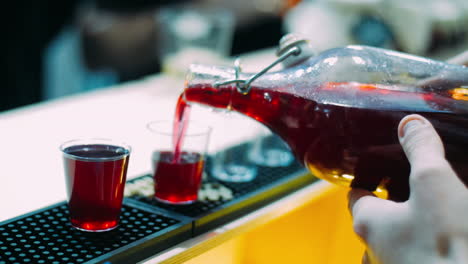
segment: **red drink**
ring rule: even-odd
[[[356,83],[327,83],[322,86],[303,91],[296,90],[290,91],[288,87],[273,89],[264,89],[254,86],[247,95],[237,92],[235,87],[214,88],[209,85],[200,85],[188,86],[183,95],[186,101],[203,104],[219,108],[228,108],[251,117],[267,126],[286,141],[298,159],[316,176],[341,185],[359,187],[371,190],[381,189],[388,190],[393,200],[404,200],[408,198],[409,190],[408,180],[409,165],[398,141],[397,132],[398,123],[406,114],[417,113],[429,119],[436,128],[445,144],[446,156],[464,182],[468,184],[468,151],[468,115],[457,113],[457,109],[467,108],[466,103],[454,100],[448,96],[418,92],[407,92],[402,88],[393,86],[381,87]]]
[[[129,150],[125,148],[118,146],[98,144],[75,145],[63,148],[67,192],[69,200],[68,202],[71,222],[74,227],[86,231],[104,231],[112,229],[118,225],[122,202],[124,185],[125,183],[129,157]]]
[[[173,128],[173,136],[172,141],[173,139],[174,155],[174,162],[180,162],[180,158],[183,141],[186,131],[188,127],[188,123],[190,112],[190,106],[184,101],[182,96],[180,96],[177,102],[174,121]]]
[[[201,182],[204,165],[204,160],[202,154],[191,152],[180,152],[178,161],[174,163],[174,153],[169,151],[153,152],[154,175],[155,185],[155,196],[159,201],[175,204],[182,204],[191,203],[197,200],[198,192]]]

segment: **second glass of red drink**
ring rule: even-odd
[[[184,131],[174,131],[178,133],[173,133],[173,121],[153,121],[148,124],[147,127],[153,136],[151,143],[153,147],[152,159],[153,171],[153,175],[155,183],[155,197],[158,201],[171,204],[189,204],[195,202],[198,196],[198,191],[200,187],[205,164],[207,148],[211,131],[211,127],[197,122],[190,122],[184,127]]]

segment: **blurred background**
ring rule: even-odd
[[[349,44],[361,44],[392,49],[442,60],[468,49],[468,1],[464,0],[235,0],[59,0],[27,1],[13,1],[7,13],[12,12],[7,23],[7,39],[3,57],[4,61],[2,95],[0,99],[0,112],[21,106],[97,89],[163,72],[176,75],[181,75],[190,62],[225,63],[229,57],[274,48],[283,34],[290,32],[299,33],[309,39],[317,52]]]

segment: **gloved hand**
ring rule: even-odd
[[[358,189],[351,190],[349,194],[349,207],[353,216],[354,230],[367,246],[367,250],[362,263],[400,264],[411,263],[468,263],[468,189],[459,179],[445,158],[443,145],[437,133],[428,120],[418,115],[409,115],[401,120],[398,130],[399,139],[411,166],[409,181],[411,190],[410,197],[407,201],[400,203],[381,199],[376,197],[369,191]]]

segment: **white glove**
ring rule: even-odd
[[[367,250],[362,263],[400,264],[411,263],[468,263],[468,189],[457,176],[445,158],[443,145],[437,133],[428,120],[418,115],[411,115],[404,118],[400,123],[398,130],[400,142],[411,165],[411,172],[409,178],[411,192],[409,200],[401,203],[380,199],[374,196],[371,192],[359,189],[352,189],[349,194],[349,206],[354,219],[354,230],[367,246]]]

